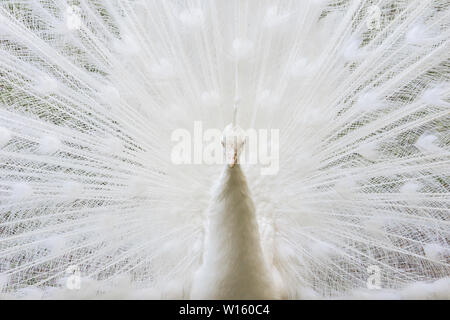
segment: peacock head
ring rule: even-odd
[[[223,134],[222,141],[222,145],[224,148],[224,152],[225,160],[229,167],[232,168],[237,164],[242,150],[245,143],[245,133],[243,129],[236,125],[231,123],[225,127]]]
[[[224,148],[224,154],[226,162],[231,169],[237,164],[243,147],[245,143],[245,133],[243,129],[236,124],[237,108],[237,101],[234,108],[233,122],[227,125],[224,130],[222,140],[222,145]]]

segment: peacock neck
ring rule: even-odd
[[[274,298],[271,278],[263,256],[254,205],[250,195],[245,176],[238,164],[231,168],[227,165],[223,171],[218,183],[215,188],[208,213],[208,224],[202,265],[197,282],[202,282],[202,294],[197,298],[228,299],[265,299]]]
[[[213,195],[209,212],[208,213],[208,232],[211,239],[216,245],[220,246],[221,250],[227,249],[229,258],[233,257],[242,262],[251,253],[256,258],[262,258],[260,241],[254,205],[249,190],[246,179],[239,165],[236,165],[232,168],[226,166],[223,171],[221,177]]]

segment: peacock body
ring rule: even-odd
[[[236,298],[287,299],[360,297],[407,298],[450,298],[450,108],[449,64],[450,8],[447,0],[335,0],[229,0],[225,1],[175,0],[5,0],[0,3],[0,293],[2,298]],[[174,132],[194,132],[194,139],[188,145],[204,143],[207,129],[222,130],[230,122],[237,97],[240,127],[279,133],[279,142],[272,140],[276,170],[264,175],[268,162],[238,163],[240,145],[230,151],[235,165],[202,162],[206,149],[191,150],[191,162],[174,163]],[[225,157],[229,158],[229,144],[224,143]]]

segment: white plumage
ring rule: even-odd
[[[450,10],[446,0],[385,0],[369,1],[299,0],[218,1],[47,0],[5,1],[0,4],[0,295],[7,298],[338,298],[450,298],[449,212],[450,186],[449,36]],[[173,164],[171,135],[177,128],[192,131],[196,120],[205,128],[223,129],[231,120],[235,98],[239,97],[239,125],[245,129],[279,129],[279,171],[274,175],[261,175],[262,165]],[[369,267],[378,266],[381,289],[368,290]],[[74,272],[81,277],[80,290],[71,290],[66,281],[73,281]]]
[[[270,299],[281,298],[276,290],[272,274],[268,264],[263,255],[254,206],[243,174],[238,164],[233,169],[226,166],[218,182],[218,186],[212,198],[212,204],[208,211],[208,222],[204,245],[202,263],[194,279],[191,298],[196,299]]]

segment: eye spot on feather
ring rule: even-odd
[[[121,39],[115,39],[113,43],[113,47],[117,53],[121,55],[126,58],[131,58],[140,52],[140,47],[137,39],[131,35],[130,35],[126,33],[121,35]]]
[[[59,150],[61,146],[61,142],[56,136],[50,135],[46,135],[42,137],[41,138],[39,142],[39,146],[36,152],[42,155],[50,155],[55,153]]]
[[[316,64],[312,61],[306,58],[302,57],[301,57],[289,67],[288,71],[292,78],[297,79],[305,78],[309,78],[314,75]]]
[[[54,78],[48,75],[43,75],[39,77],[38,78],[36,82],[35,89],[39,94],[46,95],[54,93],[58,90],[58,81]]]
[[[411,27],[407,32],[405,38],[407,43],[415,45],[419,45],[423,43],[427,39],[428,35],[426,31],[425,27],[423,24],[419,24]]]
[[[205,19],[205,18],[204,14],[202,10],[198,8],[191,8],[183,11],[178,15],[178,17],[182,24],[187,27],[191,28],[195,28],[203,26]]]
[[[117,88],[112,85],[107,85],[102,88],[100,92],[100,96],[101,100],[105,103],[105,107],[109,110],[113,109],[119,102],[120,104],[121,97],[120,93]]]
[[[246,59],[250,57],[253,51],[254,44],[253,46],[253,44],[250,40],[241,38],[237,38],[233,40],[232,46],[233,54],[235,58],[235,59],[240,60]]]
[[[386,224],[386,218],[382,217],[373,216],[363,220],[362,224],[361,224],[364,229],[372,234],[372,236],[381,236],[384,234],[385,230],[384,231]]]
[[[314,6],[319,7],[319,8],[327,4],[328,0],[310,0],[311,5]]]
[[[42,246],[47,250],[48,250],[49,255],[59,255],[63,253],[66,246],[66,241],[64,237],[62,236],[56,235],[48,238],[43,241]]]
[[[271,91],[272,90],[265,90],[261,92],[260,92],[257,98],[257,104],[264,108],[267,108],[276,107],[280,105],[281,100],[279,96]]]
[[[410,194],[416,194],[419,190],[421,187],[421,185],[415,182],[407,182],[399,189],[400,193],[412,195]]]
[[[151,65],[150,70],[152,75],[154,79],[161,80],[168,80],[174,77],[175,75],[175,71],[174,67],[168,59],[164,58],[163,58],[158,61],[158,62]]]
[[[331,113],[323,112],[323,110],[318,108],[316,109],[312,109],[306,110],[300,114],[299,119],[299,121],[300,125],[305,127],[306,128],[319,128],[325,125],[331,121],[332,117]]]
[[[428,153],[432,153],[437,152],[441,149],[440,148],[437,144],[438,142],[438,138],[434,135],[426,133],[425,133],[421,136],[420,136],[415,144],[416,147],[423,152]]]
[[[443,247],[439,244],[435,243],[428,243],[423,246],[423,249],[426,257],[434,261],[445,261],[446,256],[450,255],[449,254],[449,250],[447,248]]]
[[[82,184],[78,182],[74,181],[68,181],[63,184],[62,189],[62,195],[67,198],[74,199],[75,199],[81,195],[84,189]]]
[[[67,8],[65,13],[66,19],[66,25],[69,30],[78,30],[81,28],[82,22],[80,12],[81,14],[81,9],[77,6],[73,5],[68,7]]]
[[[445,92],[449,90],[449,86],[447,84],[447,86],[443,84],[432,88],[426,89],[423,93],[421,97],[421,101],[427,104],[441,106],[450,106],[450,103],[447,103],[444,99]]]
[[[266,13],[264,19],[264,26],[267,27],[272,28],[277,27],[283,24],[288,21],[290,14],[288,13],[279,13],[278,7],[276,6],[269,6],[271,7],[267,8]]]
[[[208,107],[219,107],[221,103],[221,98],[219,94],[215,91],[207,91],[202,93],[201,100],[203,104],[204,105]]]
[[[355,106],[356,110],[361,111],[366,111],[371,112],[384,107],[384,102],[379,93],[374,90],[369,90],[371,91],[366,91],[360,94],[356,101]]]
[[[334,186],[334,190],[335,190],[338,196],[346,199],[350,199],[356,194],[359,192],[360,186],[358,182],[356,181],[354,177],[350,176],[346,176],[337,180]]]
[[[365,158],[369,160],[374,161],[378,159],[379,157],[378,146],[377,142],[373,141],[375,142],[370,142],[362,144],[359,148],[358,151],[359,154]]]
[[[11,131],[3,127],[0,127],[0,148],[2,148],[6,146],[12,138],[12,134]]]
[[[12,185],[11,190],[11,196],[13,200],[24,200],[31,197],[33,194],[33,190],[32,188],[28,183],[24,182],[20,182]]]
[[[123,144],[121,140],[119,138],[111,136],[107,137],[103,139],[102,151],[113,155],[119,155],[123,150]]]
[[[362,43],[361,39],[357,36],[353,36],[345,43],[343,48],[342,51],[342,56],[345,62],[353,62],[361,60],[366,54],[367,53],[365,49],[361,47],[361,43]]]
[[[1,293],[3,289],[6,288],[7,285],[9,281],[9,279],[8,275],[1,273],[0,274],[0,291]]]
[[[133,178],[129,180],[128,188],[128,192],[131,197],[138,197],[145,196],[149,193],[148,184],[144,179],[140,178]]]
[[[338,251],[336,247],[332,244],[320,241],[314,241],[309,244],[309,251],[311,255],[315,258],[323,260],[327,260],[332,258],[337,255],[338,255]]]

